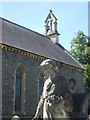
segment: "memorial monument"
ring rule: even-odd
[[[47,119],[45,118],[50,119],[52,119],[50,120],[57,118],[65,118],[69,119],[69,115],[68,112],[72,112],[73,108],[73,103],[71,94],[69,88],[69,86],[66,79],[62,76],[60,75],[59,68],[55,65],[54,61],[53,61],[49,59],[45,60],[40,64],[40,71],[43,73],[44,79],[43,78],[44,82],[43,91],[39,102],[38,105],[36,113],[34,118],[32,119],[40,118]]]

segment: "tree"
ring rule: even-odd
[[[87,43],[87,37],[82,31],[78,31],[76,34],[76,36],[72,39],[71,44],[71,49],[70,53],[77,59],[79,59],[77,60],[84,64],[87,63],[87,55],[86,51]]]
[[[90,37],[88,37],[88,41],[86,49],[85,49],[88,56],[88,60],[86,66],[85,64],[86,70],[86,76],[87,84],[87,88],[90,88]]]
[[[73,39],[72,38],[71,44],[71,48],[70,53],[79,61],[86,67],[86,74],[87,88],[90,87],[90,37],[87,37],[84,33],[83,31],[78,31]]]

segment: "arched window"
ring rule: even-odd
[[[15,98],[15,111],[21,111],[21,88],[22,82],[21,84],[22,80],[22,71],[18,68],[16,71],[16,85]]]
[[[20,65],[19,65],[16,70],[16,76],[15,89],[15,112],[23,112],[24,102],[24,76],[25,78],[24,72],[24,68]]]

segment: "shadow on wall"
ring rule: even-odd
[[[90,90],[89,88],[88,95],[88,113],[90,116]]]

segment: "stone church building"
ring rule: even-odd
[[[11,119],[13,115],[17,115],[21,118],[20,119],[24,118],[29,118],[29,119],[33,117],[36,111],[36,109],[42,90],[43,84],[43,80],[39,78],[39,66],[42,61],[48,58],[49,58],[55,61],[56,65],[60,68],[60,74],[65,77],[68,81],[68,82],[73,84],[70,88],[73,98],[73,103],[74,109],[72,113],[70,114],[71,118],[86,118],[87,116],[87,99],[86,88],[85,73],[85,69],[77,60],[73,58],[65,48],[60,44],[59,43],[59,35],[57,28],[57,19],[53,13],[51,9],[45,21],[45,35],[43,35],[34,31],[7,20],[3,18],[0,18],[0,118],[8,120],[12,120]]]

